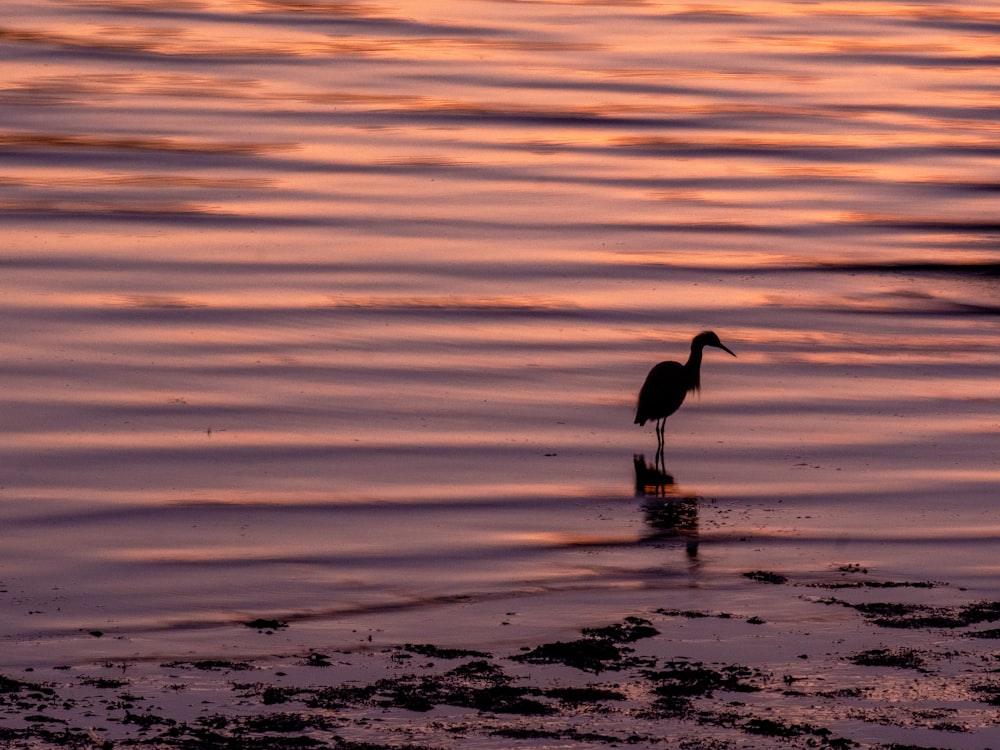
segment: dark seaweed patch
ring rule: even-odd
[[[195,726],[185,726],[179,729],[182,736],[177,746],[186,750],[195,748],[209,750],[301,750],[318,747],[328,747],[324,742],[305,735],[282,736],[294,731],[302,731],[302,728],[327,727],[327,721],[317,719],[300,722],[288,714],[273,714],[255,717],[229,717],[218,715],[201,718]],[[300,729],[292,729],[293,725],[302,725]],[[250,733],[256,731],[257,737]]]
[[[242,624],[247,627],[259,630],[260,631],[273,631],[288,627],[288,623],[286,622],[270,619],[259,618]]]
[[[980,601],[961,608],[960,613],[961,617],[968,624],[975,624],[983,622],[992,622],[1000,620],[1000,602]]]
[[[619,670],[629,665],[625,655],[632,650],[602,639],[585,638],[567,642],[559,641],[540,645],[523,654],[510,657],[514,660],[536,664],[551,664],[560,663],[584,671],[596,673],[606,670]]]
[[[927,628],[958,628],[985,622],[992,622],[1000,620],[1000,602],[981,601],[958,607],[932,607],[924,605],[886,602],[854,604],[843,600],[830,598],[822,602],[828,604],[838,604],[852,608],[859,612],[874,624],[881,627],[910,629]]]
[[[117,689],[125,687],[129,684],[128,681],[112,678],[83,678],[81,681],[82,684],[102,689]]]
[[[312,729],[328,729],[334,726],[329,720],[321,716],[314,716],[297,713],[278,712],[274,713],[244,717],[241,721],[241,730],[259,733],[271,733],[288,734],[296,732],[302,732]]]
[[[134,713],[126,710],[124,718],[120,720],[122,724],[133,724],[137,725],[143,729],[148,729],[154,726],[158,726],[162,725],[169,726],[173,726],[177,724],[176,720],[168,717],[164,717],[156,715],[150,712],[144,713]]]
[[[715,613],[710,613],[694,610],[689,610],[665,609],[661,608],[656,610],[657,613],[665,616],[678,617],[683,617],[693,619],[707,618],[712,617],[722,619],[733,619],[733,614],[725,612]]]
[[[829,730],[818,730],[810,725],[789,723],[763,718],[753,718],[744,723],[742,727],[747,733],[759,735],[790,738],[810,734],[821,733],[825,735],[830,734]]]
[[[112,750],[112,745],[109,741],[96,745],[92,733],[79,731],[72,731],[67,727],[60,727],[57,731],[35,724],[28,728],[21,729],[0,728],[0,740],[9,742],[22,741],[23,744],[9,746],[29,748],[39,746],[39,741],[53,747],[84,748],[98,750]]]
[[[54,692],[52,689],[6,677],[0,674],[0,693],[16,693],[25,690],[29,690],[38,692],[51,694]]]
[[[376,706],[384,708],[394,707],[416,712],[426,712],[441,704],[469,708],[484,712],[530,715],[548,715],[556,712],[554,707],[536,699],[544,695],[540,689],[510,685],[511,679],[501,669],[486,661],[473,661],[440,675],[406,675],[396,678],[379,680],[372,685],[327,687],[316,691],[306,702],[312,708],[340,709],[350,706]]]
[[[738,665],[727,665],[716,668],[709,667],[700,662],[673,661],[666,663],[662,669],[645,671],[644,676],[655,684],[654,691],[657,695],[670,697],[679,696],[689,697],[694,696],[711,697],[716,690],[724,690],[734,692],[758,692],[760,687],[744,680],[761,678],[763,675],[758,671]]]
[[[348,741],[338,736],[332,750],[440,750],[429,746],[408,744],[403,745],[395,744],[386,744]]]
[[[509,682],[509,679],[500,667],[486,660],[475,660],[459,666],[449,671],[447,674],[460,678],[469,679],[477,679],[484,680],[496,683],[504,683]]]
[[[765,718],[752,718],[740,725],[741,729],[749,734],[791,739],[805,736],[810,737],[806,742],[809,747],[816,747],[829,748],[833,750],[844,750],[858,746],[857,742],[844,738],[834,737],[831,731],[825,728],[801,723],[791,723]]]
[[[444,701],[451,705],[463,706],[476,709],[482,712],[507,713],[526,715],[550,715],[556,713],[556,709],[552,706],[533,699],[527,696],[541,695],[541,691],[534,688],[499,685],[472,690],[468,693],[452,693],[449,700]]]
[[[538,739],[548,739],[565,740],[610,746],[614,746],[643,743],[660,742],[659,738],[653,738],[634,735],[627,737],[621,737],[591,732],[581,732],[573,728],[557,730],[549,730],[521,727],[501,727],[488,732],[492,736],[523,740]]]
[[[743,573],[743,577],[762,583],[775,584],[787,584],[789,579],[786,576],[772,572],[758,570],[749,572]]]
[[[855,563],[848,563],[837,566],[837,570],[843,573],[868,574],[867,568]]]
[[[582,631],[584,638],[566,642],[558,641],[540,645],[524,653],[510,658],[517,661],[539,664],[551,664],[560,663],[584,671],[597,673],[607,670],[619,670],[644,664],[646,660],[631,656],[635,649],[618,644],[633,642],[659,634],[649,621],[641,618],[628,617],[621,623],[599,628],[589,628]]]
[[[161,666],[168,669],[185,668],[192,668],[205,671],[220,671],[224,670],[239,671],[252,670],[253,666],[246,662],[237,662],[225,660],[200,660],[191,662],[185,661],[176,661],[162,664]]]
[[[815,587],[831,589],[850,589],[873,588],[885,589],[896,588],[923,588],[927,589],[934,588],[939,584],[929,581],[906,582],[876,581],[864,580],[866,581],[848,581],[829,583],[823,583],[809,584]]]
[[[289,688],[274,686],[265,686],[260,692],[261,699],[264,705],[273,705],[286,703],[293,699],[303,691],[297,688]]]
[[[835,699],[858,698],[866,696],[866,689],[855,687],[852,688],[843,688],[827,691],[819,691],[813,694],[820,697]]]
[[[714,616],[705,612],[694,610],[679,610],[675,609],[669,610],[661,608],[657,610],[657,613],[667,616],[680,617],[684,617],[694,619],[705,618]]]
[[[726,665],[715,668],[702,663],[677,660],[664,664],[662,669],[644,671],[642,675],[653,683],[652,693],[656,696],[650,715],[679,718],[697,717],[700,722],[707,720],[708,714],[696,714],[693,701],[697,698],[710,698],[719,690],[744,693],[760,691],[761,687],[745,680],[763,678],[762,673],[739,665]],[[725,720],[721,715],[711,714],[710,724]]]
[[[638,617],[631,616],[625,618],[623,622],[599,628],[584,628],[581,632],[587,637],[607,640],[618,643],[630,643],[641,639],[653,637],[659,634],[658,630],[653,627],[651,621]]]
[[[924,671],[924,659],[915,651],[911,649],[899,648],[901,649],[871,649],[854,654],[850,658],[853,663],[862,666],[878,666],[911,669]]]
[[[453,648],[443,648],[428,644],[405,644],[401,650],[431,658],[436,658],[450,660],[461,658],[487,658],[491,655],[484,652],[472,650]]]
[[[966,634],[969,637],[987,639],[1000,639],[1000,629],[995,628],[979,631],[973,631]]]
[[[312,708],[318,708],[334,710],[346,708],[351,706],[368,704],[378,690],[377,685],[338,685],[321,688],[313,692],[311,696],[306,701],[306,705]]]
[[[555,708],[533,698],[541,695],[540,689],[508,685],[505,680],[491,684],[479,685],[463,680],[455,680],[446,675],[442,678],[409,676],[397,679],[380,681],[376,686],[378,696],[374,703],[384,707],[396,707],[419,712],[427,711],[439,704],[470,708],[483,712],[520,714],[525,715],[547,715],[555,713]]]
[[[972,687],[972,691],[983,696],[982,701],[994,706],[1000,706],[1000,683],[987,683],[985,684],[979,684]]]
[[[319,652],[310,651],[299,663],[305,666],[322,667],[327,667],[331,666],[331,661],[327,655]]]

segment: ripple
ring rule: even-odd
[[[919,8],[892,3],[727,5],[565,2],[402,3],[191,0],[35,2],[2,25],[0,214],[5,230],[0,256],[0,514],[5,520],[4,587],[41,612],[0,634],[8,639],[32,622],[54,638],[112,621],[144,624],[155,639],[172,623],[233,623],[237,609],[291,612],[324,625],[388,608],[422,615],[470,597],[555,596],[570,590],[595,600],[642,591],[659,598],[746,586],[739,573],[770,563],[813,572],[851,558],[890,576],[924,579],[929,558],[969,585],[992,587],[997,528],[989,518],[997,471],[997,220],[997,13],[971,3]],[[653,455],[654,436],[632,424],[634,392],[653,362],[685,358],[693,333],[717,329],[739,359],[704,359],[701,392],[669,420],[665,462],[683,509],[635,496],[635,455]]]

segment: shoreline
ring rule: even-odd
[[[733,610],[659,607],[627,611],[616,619],[547,639],[520,623],[545,619],[550,599],[528,597],[503,621],[487,609],[444,607],[439,623],[428,622],[423,641],[392,643],[386,633],[357,631],[353,648],[316,648],[321,629],[261,620],[243,627],[254,638],[272,639],[269,658],[137,658],[0,670],[0,740],[37,748],[74,747],[366,748],[529,747],[682,747],[694,750],[744,747],[981,748],[1000,739],[1000,627],[1000,604],[943,582],[887,580],[859,565],[840,565],[821,581],[762,570],[743,572]],[[454,630],[486,616],[508,645],[477,648],[455,644]],[[629,595],[622,593],[615,604],[624,610]],[[631,592],[636,605],[645,597]]]

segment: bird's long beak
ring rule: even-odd
[[[719,342],[718,347],[730,354],[731,356],[736,357],[737,355],[725,346]]]

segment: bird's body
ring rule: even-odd
[[[689,358],[684,364],[673,361],[665,361],[654,366],[647,376],[639,393],[634,424],[643,425],[648,421],[657,421],[658,453],[662,453],[664,424],[665,419],[678,410],[689,392],[700,390],[700,369],[704,346],[711,346],[722,349],[735,357],[734,353],[722,344],[717,335],[711,331],[704,331],[693,338]]]

